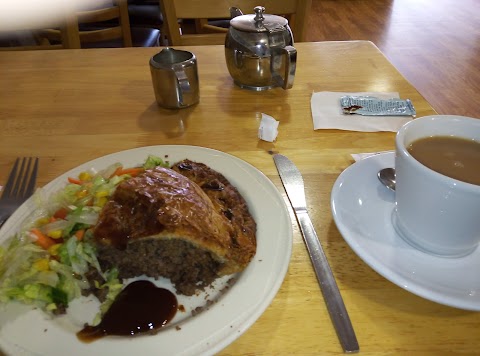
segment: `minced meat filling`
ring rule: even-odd
[[[120,250],[112,246],[104,246],[99,248],[99,258],[103,268],[108,268],[114,266],[118,268],[120,272],[119,278],[128,278],[139,276],[143,274],[153,278],[164,277],[169,278],[179,294],[193,295],[197,289],[201,289],[213,282],[217,277],[221,263],[215,260],[210,252],[194,246],[190,243],[180,239],[144,239],[128,244],[126,250]]]

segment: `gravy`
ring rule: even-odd
[[[77,337],[84,342],[91,342],[103,337],[110,335],[127,336],[134,336],[141,333],[154,333],[166,325],[175,315],[178,306],[176,296],[168,290],[156,287],[152,282],[139,280],[131,283],[121,291],[109,309],[103,317],[99,325],[95,326],[85,326],[82,330],[77,333]]]

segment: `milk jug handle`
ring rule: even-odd
[[[182,107],[183,106],[185,105],[183,99],[183,94],[191,91],[191,87],[184,67],[180,64],[176,65],[174,65],[173,68],[178,84],[178,95],[179,103]]]

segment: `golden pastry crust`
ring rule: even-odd
[[[184,160],[174,165],[172,169],[182,174],[194,182],[205,192],[212,202],[215,210],[224,215],[229,222],[229,224],[233,230],[230,234],[229,249],[228,256],[241,268],[246,266],[256,252],[256,223],[249,211],[246,201],[238,191],[223,175],[204,164],[195,162],[188,160]]]

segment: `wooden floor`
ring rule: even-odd
[[[372,40],[400,72],[410,81],[440,114],[450,114],[470,116],[480,118],[480,0],[313,0],[309,22],[311,30],[307,38],[308,41],[353,40]]]

